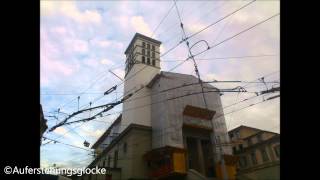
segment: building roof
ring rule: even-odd
[[[112,128],[117,124],[120,123],[120,122],[122,118],[122,114],[120,114],[117,118],[104,133],[100,137],[92,146],[91,149],[96,149],[104,140],[110,133]]]
[[[230,133],[236,131],[240,129],[250,129],[258,131],[263,131],[260,129],[256,128],[242,125],[239,126],[231,130],[230,129],[228,133]]]
[[[247,137],[245,138],[248,138],[252,136],[257,135],[259,133],[265,132],[269,133],[278,134],[278,133],[273,132],[260,129],[252,127],[241,125],[233,129],[228,132],[229,134],[240,129],[250,129],[258,131],[258,132],[254,134]]]
[[[126,55],[129,49],[130,49],[132,45],[138,37],[143,38],[141,39],[145,39],[159,45],[161,44],[161,41],[156,40],[147,36],[143,35],[139,33],[136,33],[131,41],[125,51],[125,53]]]
[[[146,85],[148,88],[152,88],[153,85],[161,78],[177,77],[177,78],[182,77],[184,77],[182,76],[187,77],[187,76],[192,78],[193,80],[194,78],[194,82],[198,83],[198,78],[193,75],[187,74],[177,73],[165,71],[161,71],[160,73],[155,75],[150,82]],[[212,85],[207,83],[206,86],[210,86],[210,88],[217,88],[213,86]],[[188,82],[191,83],[193,82]]]

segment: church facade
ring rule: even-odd
[[[141,34],[136,33],[125,52],[126,56],[126,63],[124,89],[124,96],[131,94],[133,95],[123,103],[122,113],[92,147],[96,151],[97,155],[95,159],[88,167],[107,167],[112,174],[106,175],[87,175],[80,178],[93,180],[112,179],[148,179],[171,178],[175,179],[186,178],[191,169],[204,177],[218,177],[217,168],[223,157],[232,154],[232,147],[221,145],[230,143],[223,113],[219,89],[209,84],[203,84],[204,95],[198,78],[192,75],[161,71],[160,66],[160,48],[161,42]]]

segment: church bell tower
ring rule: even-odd
[[[124,95],[127,95],[131,93],[137,92],[126,101],[123,104],[123,112],[122,116],[120,132],[128,126],[128,125],[133,123],[151,127],[151,95],[150,97],[151,90],[145,87],[152,79],[156,75],[160,72],[160,48],[161,42],[157,40],[151,38],[138,33],[136,33],[130,43],[125,52],[126,57],[125,68],[125,76],[124,91]]]

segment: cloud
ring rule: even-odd
[[[132,26],[136,32],[143,34],[147,36],[151,36],[152,32],[150,29],[149,25],[145,22],[143,17],[141,16],[133,16],[130,20]]]
[[[57,127],[59,128],[56,128],[53,132],[59,135],[63,135],[61,136],[69,138],[72,136],[68,133],[67,134],[68,130],[66,128],[62,127]]]
[[[72,45],[72,49],[76,52],[84,53],[88,51],[88,43],[86,41],[78,39],[73,40],[72,42],[68,42]]]
[[[92,2],[88,3],[80,1],[67,2],[55,1],[41,1],[41,90],[54,92],[61,90],[72,92],[80,92],[86,89],[95,82],[86,92],[98,91],[102,92],[121,81],[105,69],[124,63],[125,58],[123,53],[135,32],[149,35],[172,5],[172,2],[124,1],[119,2],[115,1]],[[274,54],[279,53],[279,17],[274,19],[212,49],[196,58],[223,57],[268,54]],[[252,80],[279,69],[279,57],[262,57],[258,58],[213,60],[207,61],[197,61],[198,66],[201,76],[204,80]],[[231,17],[211,27],[189,40],[191,45],[200,40],[206,40],[211,45],[233,35],[278,12],[278,2],[262,1],[257,1]],[[247,2],[209,2],[205,3],[178,1],[182,19],[188,35],[210,24],[239,7]],[[279,122],[278,104],[277,100],[255,106],[231,115],[226,116],[226,120],[230,128],[243,124],[264,129],[270,128]],[[176,12],[174,8],[157,30],[154,37],[164,43],[159,47],[162,54],[175,45],[181,40],[181,30]],[[81,150],[57,144],[50,146],[43,154],[49,162],[60,162],[74,152],[81,152]],[[108,125],[93,121],[83,127],[85,129],[76,129],[78,133],[91,143],[97,139]],[[41,101],[47,111],[55,110],[62,105],[77,97],[76,93],[74,96],[42,96]],[[172,60],[185,59],[188,55],[186,44],[182,44],[160,59],[162,60]],[[62,139],[63,142],[83,146],[83,139],[74,133],[70,132],[68,138]],[[194,67],[191,60],[173,71],[186,74],[194,73]],[[234,103],[238,95],[233,93],[226,93],[222,97],[223,106]],[[80,104],[85,104],[101,96],[94,94],[82,94]],[[103,98],[93,105],[99,105],[113,101],[116,96],[112,94]],[[77,108],[77,103],[74,101],[63,108],[64,112],[71,113]],[[176,65],[180,62],[161,63],[162,70],[168,70]],[[205,45],[200,43],[191,50],[194,54],[204,49]],[[124,74],[123,66],[112,71],[123,78]],[[226,86],[234,87],[234,84],[224,83],[218,83],[213,85],[219,88]],[[254,91],[264,87],[251,85],[249,90]],[[239,95],[239,100],[253,95],[244,93]],[[104,8],[103,13],[99,14],[94,8]],[[235,110],[249,104],[235,105]],[[70,160],[65,162],[72,167],[74,163]],[[121,111],[122,106],[118,106],[114,111]],[[119,87],[116,91],[121,92],[123,87]],[[221,10],[220,4],[227,4]],[[276,80],[279,74],[271,77]],[[69,128],[65,129],[58,131],[64,132]],[[156,9],[161,6],[167,8]],[[224,112],[230,112],[231,108]],[[84,117],[90,116],[86,113]],[[218,40],[214,42],[218,35]],[[217,10],[213,11],[216,6]],[[222,29],[226,23],[226,27]]]
[[[72,67],[61,61],[50,59],[52,58],[43,55],[43,52],[41,55],[42,63],[41,61],[42,70],[41,75],[43,79],[43,81],[48,83],[48,81],[52,78],[57,75],[69,76],[73,74],[74,71]]]
[[[45,1],[41,1],[41,16],[48,16],[59,15],[67,17],[77,22],[77,23],[84,24],[90,23],[99,24],[101,23],[102,19],[101,15],[96,11],[88,10],[80,11],[77,7],[75,1],[65,1],[61,2]]]
[[[55,33],[59,35],[65,35],[67,32],[66,28],[62,26],[58,26],[60,27],[55,27],[51,28],[51,32]]]
[[[108,47],[111,43],[108,41],[99,41],[97,42],[98,46],[103,47]]]
[[[101,64],[108,65],[113,65],[114,64],[111,60],[104,58],[105,59],[101,59],[100,62]]]

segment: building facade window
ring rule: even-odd
[[[150,44],[147,44],[147,49],[150,49]]]
[[[251,155],[251,160],[253,165],[256,165],[257,163],[256,155],[255,152],[253,152],[249,155]]]
[[[126,141],[123,145],[123,153],[126,153],[127,151],[127,145]]]
[[[155,52],[152,52],[152,58],[155,58]]]
[[[147,64],[151,65],[150,64],[150,58],[147,58]]]
[[[269,160],[268,154],[267,153],[265,149],[262,149],[260,150],[263,162],[265,162]]]
[[[155,66],[155,59],[152,60],[152,65]]]
[[[150,57],[150,51],[147,51],[147,56]]]
[[[236,147],[231,148],[233,149],[233,152],[235,155],[236,151]]]
[[[273,149],[274,149],[275,154],[277,158],[280,158],[280,145],[276,145]]]
[[[142,47],[145,47],[145,42],[142,42]]]
[[[118,155],[118,150],[115,150],[114,153],[114,159],[113,164],[114,162],[113,167],[116,168],[117,167]]]
[[[258,134],[257,137],[258,142],[261,142],[262,140],[262,135],[260,134]]]
[[[155,51],[155,47],[156,46],[152,45],[152,50]]]
[[[146,57],[142,56],[142,63],[145,63],[145,58]]]
[[[243,150],[243,145],[241,144],[239,144],[239,149],[240,151]]]
[[[142,55],[145,55],[145,49],[142,49]]]
[[[110,167],[111,163],[111,156],[109,154],[107,162],[107,167]]]
[[[239,160],[239,164],[241,168],[242,166],[242,168],[247,166],[247,160],[246,156],[241,156]]]

